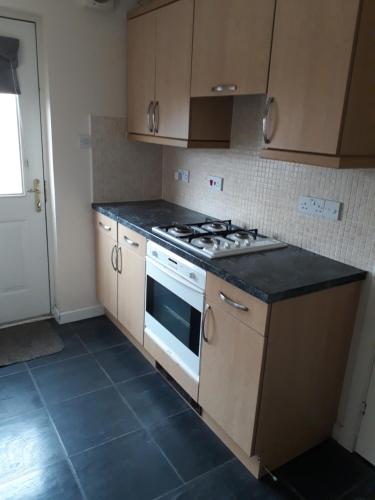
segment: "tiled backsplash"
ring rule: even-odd
[[[163,199],[221,218],[232,218],[235,223],[258,228],[265,233],[318,253],[367,270],[372,270],[375,262],[375,170],[337,170],[261,159],[258,154],[261,144],[261,116],[264,105],[264,98],[259,96],[235,98],[231,150],[187,150],[163,147]],[[297,207],[299,198],[302,194],[344,202],[341,221],[332,221],[301,215]],[[207,186],[207,175],[224,176],[224,192],[211,191]],[[179,168],[190,169],[190,184],[174,181],[174,171]]]
[[[158,146],[126,141],[126,118],[115,118],[91,116],[92,167],[92,198],[95,202],[118,201],[130,201],[156,199],[161,198],[162,182],[162,149]]]

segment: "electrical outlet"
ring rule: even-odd
[[[343,205],[339,202],[322,199],[303,195],[299,197],[298,208],[299,212],[305,215],[329,219],[334,220],[338,220],[340,215],[341,205]]]
[[[322,216],[323,213],[325,200],[317,198],[310,198],[310,214],[314,216]]]
[[[208,187],[216,191],[223,191],[223,186],[224,178],[216,176],[208,176]]]
[[[298,208],[299,212],[304,214],[306,215],[310,215],[310,197],[306,196],[300,196],[299,201]]]

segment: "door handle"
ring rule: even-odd
[[[26,192],[30,193],[34,193],[35,201],[35,209],[37,212],[41,212],[42,208],[41,207],[41,198],[40,181],[37,177],[33,182],[33,187]]]

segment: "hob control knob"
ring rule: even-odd
[[[230,248],[230,245],[227,241],[224,245],[225,248]]]
[[[196,280],[196,276],[195,273],[191,272],[189,274],[189,278],[193,280]]]
[[[239,241],[235,241],[235,245],[238,249],[240,246],[240,242]]]
[[[245,240],[245,244],[246,246],[250,246],[250,240],[246,239],[248,240]]]

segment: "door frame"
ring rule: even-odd
[[[52,134],[50,114],[48,110],[50,101],[49,94],[49,77],[45,61],[43,55],[43,40],[42,17],[26,12],[15,10],[0,6],[0,17],[11,20],[31,23],[35,25],[37,69],[37,74],[39,89],[39,114],[41,129],[42,167],[45,184],[45,221],[47,241],[47,258],[49,285],[50,313],[42,317],[45,318],[51,318],[56,304],[54,268],[55,269],[56,242],[55,231],[56,224],[53,182]],[[12,324],[26,323],[35,321],[41,318],[32,318],[13,323]],[[0,328],[6,328],[5,324]]]

